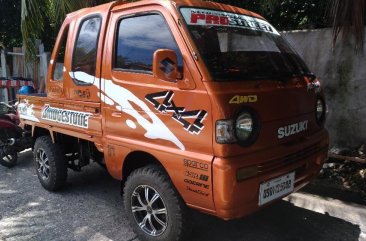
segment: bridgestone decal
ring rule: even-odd
[[[68,125],[88,129],[89,119],[92,114],[90,113],[81,112],[75,111],[56,108],[52,107],[49,105],[45,105],[43,109],[42,110],[41,117],[42,119],[50,121]]]
[[[276,35],[280,35],[278,31],[266,21],[261,19],[245,15],[232,13],[229,12],[217,11],[206,9],[182,8],[181,11],[186,23],[189,25],[210,26],[234,27],[239,28],[244,28],[253,30],[258,31],[271,33]]]

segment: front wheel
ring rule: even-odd
[[[135,170],[130,176],[125,184],[124,195],[124,204],[130,224],[141,241],[179,241],[184,240],[183,236],[187,235],[187,224],[186,220],[187,210],[180,197],[177,193],[168,177],[160,167],[153,165]]]
[[[17,162],[18,157],[17,156],[17,152],[12,150],[8,150],[5,146],[1,147],[0,148],[0,164],[3,166],[10,168],[15,166]]]

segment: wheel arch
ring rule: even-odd
[[[42,127],[32,125],[34,126],[25,126],[25,129],[27,129],[31,131],[32,136],[35,140],[40,137],[45,136],[50,136],[51,139],[54,144],[60,142],[65,137],[69,138],[69,140],[78,140],[78,138],[65,134],[58,132],[53,131],[49,129]]]
[[[163,168],[165,172],[165,173],[169,174],[168,173],[162,164],[156,157],[149,153],[142,151],[134,151],[129,153],[126,157],[123,162],[122,171],[122,180],[126,180],[131,173],[137,169],[153,164],[157,165]]]
[[[123,164],[122,165],[122,175],[121,190],[121,194],[123,194],[123,189],[124,185],[131,173],[140,168],[151,165],[157,165],[164,173],[167,177],[176,191],[180,196],[184,201],[184,199],[182,195],[181,190],[177,189],[175,185],[177,184],[174,180],[174,178],[169,174],[171,174],[168,170],[164,165],[162,161],[157,158],[153,155],[147,152],[143,151],[133,151],[128,154],[124,160]]]
[[[49,130],[45,128],[33,125],[31,128],[32,136],[35,140],[36,139],[42,136],[50,136],[53,143],[55,143],[55,139],[53,131]],[[29,127],[24,127],[27,128]]]

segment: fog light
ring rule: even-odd
[[[237,181],[241,181],[257,175],[258,173],[258,167],[256,166],[251,166],[253,167],[248,167],[239,169],[237,172]]]

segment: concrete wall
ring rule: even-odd
[[[309,67],[319,78],[325,91],[327,103],[329,110],[326,126],[330,133],[332,146],[347,147],[356,147],[366,143],[366,41],[364,42],[364,53],[356,53],[354,47],[352,38],[345,39],[341,36],[333,52],[332,49],[332,29],[325,29],[323,30],[302,31],[288,32],[284,33],[285,36],[292,45],[305,60]]]

